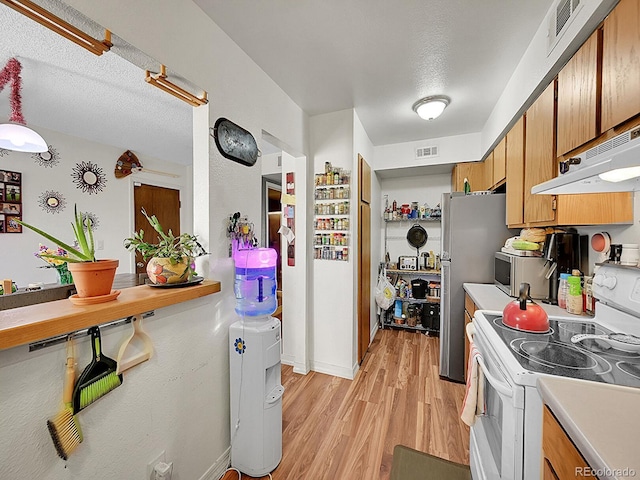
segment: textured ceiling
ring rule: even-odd
[[[366,0],[278,0],[258,2],[254,0],[194,0],[307,114],[315,115],[354,107],[374,146],[481,131],[500,95],[549,8],[554,0],[402,0],[398,1]],[[414,102],[423,96],[446,94],[453,100],[441,117],[428,123],[420,119],[411,109]]]
[[[101,56],[96,56],[8,7],[0,3],[0,70],[9,58],[16,56],[22,64],[22,92],[23,114],[28,125],[37,130],[38,126],[105,144],[179,164],[189,165],[192,161],[192,107],[178,99],[144,82],[145,72],[140,66],[158,72],[159,64],[117,38],[113,38],[114,48]],[[40,2],[49,10],[98,38],[103,38],[104,32],[90,21],[84,21],[58,1]],[[9,89],[5,88],[0,94],[0,122],[5,122],[10,114]],[[171,80],[185,87],[184,80],[170,75]],[[191,91],[199,95],[201,91],[189,86]]]

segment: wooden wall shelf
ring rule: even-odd
[[[221,291],[220,281],[206,280],[199,285],[182,288],[161,289],[148,287],[143,285],[124,289],[116,300],[100,304],[84,306],[73,305],[68,299],[0,311],[0,349],[5,349],[69,333],[96,325],[104,324],[115,320],[203,297]]]

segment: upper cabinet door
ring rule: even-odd
[[[503,180],[506,176],[506,136],[498,144],[493,152],[493,169],[491,185],[493,186],[497,184]]]
[[[598,103],[599,99],[598,58],[600,30],[596,30],[569,61],[558,75],[557,114],[557,156],[562,155],[580,146],[596,137],[599,133]]]
[[[480,190],[489,190],[493,185],[493,179],[494,157],[494,152],[492,151],[485,159],[483,163],[483,174],[484,178],[483,183],[483,188]]]
[[[524,220],[523,216],[524,212],[524,166],[525,162],[524,158],[525,152],[525,118],[523,115],[507,134],[506,139],[506,176],[507,182],[506,196],[507,224],[510,226],[523,224]]]
[[[604,21],[603,34],[602,91],[602,130],[605,131],[640,113],[640,2],[636,0],[622,0]]]
[[[535,185],[554,178],[557,174],[555,139],[555,80],[545,90],[529,109],[526,113],[524,203],[524,223],[552,222],[555,220],[554,195],[531,195],[531,188]]]

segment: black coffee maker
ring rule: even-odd
[[[551,274],[547,273],[549,280],[549,292],[548,297],[542,302],[554,305],[558,305],[558,297],[559,275],[562,273],[571,273],[573,269],[582,269],[581,244],[580,236],[576,231],[570,232],[551,233],[546,235],[543,253],[547,266]]]

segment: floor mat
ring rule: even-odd
[[[471,475],[469,466],[459,464],[440,458],[400,445],[396,445],[394,449],[390,479],[391,480],[471,480]]]

